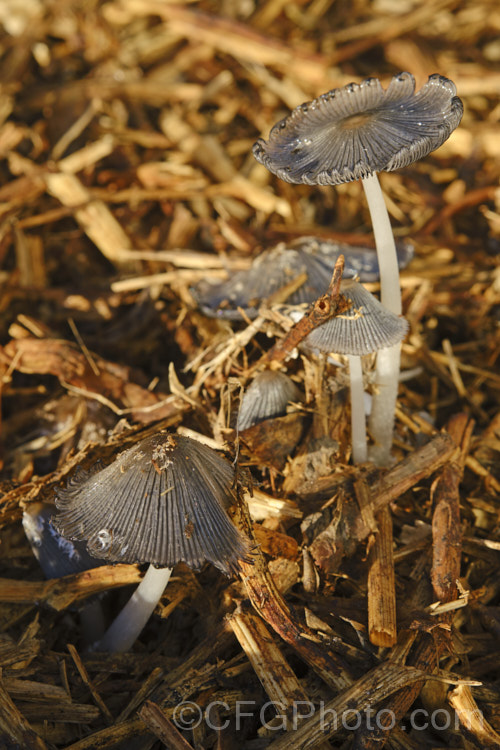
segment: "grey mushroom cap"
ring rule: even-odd
[[[324,293],[329,286],[336,261],[341,253],[345,256],[344,277],[358,275],[361,281],[375,281],[380,277],[376,252],[372,249],[313,237],[303,237],[289,244],[281,243],[257,257],[248,271],[237,272],[225,281],[213,283],[205,279],[190,291],[201,310],[208,316],[234,320],[242,319],[241,309],[250,318],[257,317],[259,306],[273,294],[303,273],[307,273],[307,280],[287,298],[287,304],[296,305],[312,302]],[[413,246],[409,243],[398,243],[397,251],[400,268],[404,268],[413,258]]]
[[[383,306],[374,296],[359,283],[353,280],[342,280],[340,292],[352,302],[351,308],[344,314],[334,317],[311,332],[304,341],[305,345],[323,352],[359,356],[375,352],[399,343],[407,333],[409,323],[403,318],[396,315]]]
[[[59,512],[54,521],[56,527],[65,538],[87,541],[87,549],[90,554],[110,562],[135,563],[150,563],[160,567],[172,567],[181,560],[197,571],[207,560],[226,574],[238,569],[238,561],[248,556],[248,543],[229,518],[226,509],[236,501],[234,487],[234,470],[231,463],[210,448],[190,438],[171,434],[164,431],[141,441],[123,452],[107,467],[89,472],[80,470],[69,482],[67,488],[57,490],[56,504]]]
[[[284,373],[270,370],[265,370],[256,376],[244,393],[241,402],[237,422],[237,429],[243,431],[265,420],[285,415],[289,403],[301,400],[301,395],[299,390],[292,380]]]
[[[358,84],[352,83],[324,94],[312,101],[299,106],[286,118],[276,124],[271,130],[268,142],[260,138],[252,148],[255,158],[281,179],[288,182],[315,185],[334,185],[359,179],[380,171],[391,171],[408,165],[422,158],[442,144],[459,124],[463,113],[463,104],[456,94],[456,87],[452,81],[438,74],[431,75],[425,85],[415,94],[415,80],[409,72],[403,72],[394,76],[385,91],[377,78],[369,78]]]

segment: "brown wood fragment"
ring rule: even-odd
[[[251,664],[270,700],[276,704],[279,711],[291,715],[294,702],[306,700],[306,695],[278,645],[262,620],[255,614],[244,609],[238,609],[229,617],[229,622],[240,644],[247,656]]]
[[[37,735],[28,722],[13,702],[0,677],[0,742],[5,742],[7,747],[14,747],[18,746],[24,750],[48,750],[44,741]]]
[[[67,647],[70,654],[84,683],[89,689],[94,701],[109,723],[113,723],[113,716],[102,699],[89,676],[87,669],[83,663],[79,654],[73,644],[68,643]]]
[[[451,436],[444,432],[437,435],[421,448],[413,452],[401,461],[371,486],[372,510],[375,513],[387,506],[420,481],[429,476],[450,460],[457,451],[457,447]],[[356,537],[360,540],[368,536],[371,530],[360,516],[355,526]]]
[[[130,240],[127,235],[106,205],[101,201],[94,199],[76,175],[62,172],[58,173],[54,172],[45,174],[45,179],[48,191],[65,205],[73,210],[75,218],[89,237],[108,260],[118,266],[129,265],[129,259],[123,260],[122,251],[131,249]]]
[[[278,531],[273,530],[259,524],[254,524],[253,527],[256,539],[262,551],[274,558],[282,557],[293,560],[297,559],[299,550],[297,541],[292,537]]]
[[[452,418],[447,425],[448,432],[460,449],[457,458],[444,466],[432,487],[433,507],[432,530],[433,544],[432,583],[436,600],[445,603],[457,598],[457,590],[456,581],[460,578],[461,556],[461,540],[460,503],[459,486],[461,482],[469,449],[474,422],[465,414],[459,414]],[[448,617],[450,621],[454,613],[449,613]]]
[[[376,527],[377,514],[417,483],[434,472],[456,453],[458,447],[446,432],[435,436],[424,446],[403,459],[392,469],[386,472],[370,485],[369,478],[354,483],[355,501],[346,482],[337,489],[335,497],[335,511],[331,523],[322,531],[316,535],[310,546],[310,550],[317,564],[327,573],[335,573],[344,554],[352,554],[356,547],[356,542],[362,541],[371,535]]]
[[[389,507],[378,512],[376,518],[378,529],[373,543],[370,548],[368,560],[369,567],[368,578],[368,627],[370,641],[375,645],[383,647],[392,647],[397,641],[396,616],[396,602],[393,548],[392,520]]]
[[[253,458],[265,465],[281,471],[289,458],[293,453],[304,431],[304,416],[300,411],[271,419],[264,420],[240,432],[239,436],[241,440],[249,449]]]
[[[154,689],[160,682],[164,674],[164,669],[157,667],[151,673],[143,682],[137,693],[133,696],[131,700],[116,719],[116,723],[120,723],[126,720],[134,710],[138,708],[144,700]]]
[[[178,4],[164,4],[156,0],[148,0],[144,2],[135,0],[128,5],[139,14],[151,14],[158,15],[168,21],[170,27],[182,36],[198,43],[208,44],[228,54],[234,55],[236,59],[266,65],[274,65],[288,72],[294,72],[301,80],[323,81],[329,66],[329,58],[300,49],[291,47],[272,37],[258,33],[246,25],[229,18],[192,10]]]
[[[116,743],[149,734],[149,730],[141,719],[138,718],[127,721],[90,734],[68,746],[65,750],[93,750],[111,747]]]
[[[90,366],[88,359],[72,343],[62,340],[25,338],[20,340],[10,341],[0,352],[0,359],[21,372],[32,374],[51,374],[59,378],[61,384],[71,386],[75,392],[103,403],[120,415],[130,413],[136,420],[146,423],[180,414],[187,408],[186,404],[175,397],[156,394],[130,381],[130,368],[121,366],[93,355],[92,360],[97,370]]]
[[[341,315],[347,311],[352,303],[340,293],[340,288],[344,266],[344,255],[339,255],[334,268],[328,291],[314,302],[303,317],[291,328],[284,338],[278,340],[274,346],[257,362],[252,371],[264,366],[277,367],[290,356],[291,352],[305,339],[307,335],[318,327],[334,317]]]
[[[318,641],[318,637],[303,624],[299,624],[293,617],[285,601],[277,589],[269,572],[264,558],[256,542],[252,563],[241,561],[241,577],[250,600],[255,609],[280,637],[292,646],[298,655],[305,660],[326,683],[337,689],[344,687],[350,683],[350,678],[346,669],[339,658]],[[253,531],[247,508],[241,504],[238,514],[238,523],[250,539],[254,538]]]
[[[485,718],[483,713],[479,708],[472,695],[470,687],[466,685],[460,685],[449,693],[448,699],[450,704],[456,711],[461,725],[461,729],[465,736],[471,740],[477,748],[479,746],[485,750],[497,750],[500,746],[500,735],[494,730],[489,722]]]
[[[59,611],[65,609],[75,603],[92,595],[115,587],[138,583],[142,577],[136,565],[118,565],[98,567],[78,574],[41,582],[20,581],[5,579],[0,579],[0,602],[23,603],[44,602]]]
[[[422,679],[424,673],[420,670],[402,666],[389,662],[385,662],[373,669],[329,702],[325,703],[321,710],[317,712],[294,730],[293,735],[294,746],[306,750],[317,747],[323,741],[331,737],[343,728],[343,720],[349,725],[349,716],[352,712],[354,705],[356,713],[371,710],[387,697],[408,685]],[[274,750],[287,750],[290,746],[290,735],[286,734],[272,742],[268,747]]]
[[[151,732],[153,732],[165,745],[172,750],[191,750],[191,745],[186,741],[177,728],[164,714],[160,707],[152,701],[148,700],[139,712],[140,717]]]
[[[434,489],[435,507],[448,508],[448,501],[455,508],[459,502],[458,487],[467,454],[473,424],[466,415],[459,414],[448,422],[449,437],[456,449],[452,454],[456,461],[445,465],[441,472],[441,477],[445,474],[447,481],[443,484],[439,485],[440,479],[436,481],[441,488],[438,498]],[[426,672],[432,673],[437,671],[440,657],[449,642],[447,638],[420,633],[414,653],[409,660],[412,665]],[[395,717],[397,725],[417,698],[424,684],[424,679],[409,686],[406,686],[384,706],[388,711],[387,717]],[[359,745],[364,750],[374,750],[383,747],[390,737],[387,718],[384,727],[370,730],[365,729],[360,732]],[[438,556],[433,562],[433,569],[442,570],[444,558],[447,568],[452,560],[455,566],[457,561],[456,531],[447,539],[453,539],[453,545],[449,545],[446,539],[438,541]],[[450,613],[437,616],[437,621],[447,625],[449,621]],[[413,643],[415,634],[405,636]],[[447,583],[446,592],[452,591],[451,585]],[[452,494],[448,494],[450,483],[453,487]],[[444,517],[451,520],[450,514],[445,512]]]

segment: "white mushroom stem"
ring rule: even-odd
[[[352,459],[355,464],[363,463],[367,461],[367,445],[366,430],[365,407],[365,397],[363,385],[362,360],[360,356],[348,355],[350,379],[351,417],[351,431]]]
[[[93,651],[121,652],[129,650],[139,635],[149,619],[160,599],[168,583],[172,570],[171,568],[156,568],[150,564],[142,580],[127,603],[112,623],[101,640],[93,644]]]
[[[370,459],[377,465],[387,465],[390,461],[399,378],[400,364],[400,343],[395,346],[380,350],[377,354],[375,381],[376,391],[373,398],[369,426],[374,442],[369,452]],[[401,292],[399,278],[399,271],[395,243],[389,216],[377,175],[373,174],[362,181],[372,222],[380,272],[381,296],[382,304],[397,315],[402,314]]]

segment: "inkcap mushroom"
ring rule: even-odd
[[[314,185],[335,185],[361,178],[372,221],[380,268],[381,302],[396,315],[401,315],[401,297],[395,245],[389,217],[376,173],[380,171],[392,171],[422,158],[442,144],[459,124],[463,113],[463,106],[453,82],[438,74],[431,75],[425,85],[416,93],[414,77],[406,71],[394,76],[385,91],[377,78],[369,78],[358,84],[352,83],[324,94],[312,101],[299,106],[287,117],[273,127],[267,141],[259,139],[253,147],[254,157],[280,178],[290,183]],[[387,464],[390,458],[399,371],[400,345],[383,350],[377,358],[376,383],[379,391],[374,397],[370,425],[375,442],[371,457],[377,464]]]
[[[331,352],[347,356],[349,367],[351,407],[351,432],[352,454],[354,463],[360,463],[367,460],[367,447],[362,364],[361,356],[377,352],[378,354],[385,349],[399,344],[407,333],[408,325],[406,320],[385,308],[373,295],[354,279],[343,279],[340,285],[340,292],[352,305],[345,313],[332,318],[312,331],[304,340],[305,345],[326,353]]]
[[[190,290],[198,306],[207,316],[240,321],[243,317],[242,310],[248,318],[255,318],[262,303],[267,302],[281,289],[304,273],[307,277],[301,285],[287,296],[286,302],[291,305],[311,303],[321,295],[328,286],[337,260],[341,253],[345,255],[345,276],[357,275],[361,281],[376,281],[380,277],[376,252],[370,248],[350,245],[316,237],[308,236],[287,243],[281,242],[276,246],[259,254],[254,260],[250,269],[232,274],[227,280],[215,282],[204,279]],[[413,246],[409,243],[398,243],[397,251],[399,267],[405,267],[413,256]]]
[[[98,650],[118,652],[129,649],[150,617],[167,584],[173,567],[181,560],[197,571],[207,560],[228,576],[238,569],[240,559],[247,557],[249,547],[247,541],[230,520],[225,508],[235,503],[234,470],[231,463],[209,447],[191,438],[163,431],[146,438],[119,454],[110,465],[88,472],[80,470],[65,489],[57,490],[56,504],[59,511],[54,523],[64,538],[86,541],[88,553],[109,562],[134,563],[150,563],[146,574],[129,601],[94,648]]]
[[[284,415],[289,403],[300,401],[302,397],[299,390],[289,376],[281,372],[267,369],[256,375],[244,393],[241,401],[237,419],[237,430],[243,431],[265,420]]]

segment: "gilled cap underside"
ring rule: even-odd
[[[341,253],[345,256],[344,277],[358,275],[361,281],[375,281],[378,277],[378,261],[374,250],[306,236],[289,248],[283,243],[257,257],[250,269],[233,274],[228,280],[214,284],[207,281],[200,282],[191,292],[202,310],[207,316],[238,320],[242,318],[240,307],[250,319],[256,317],[260,305],[281,288],[304,272],[308,279],[287,298],[287,304],[296,305],[312,302],[324,293],[329,285],[336,261]],[[399,245],[397,249],[401,268],[411,260],[412,252],[407,246]]]
[[[300,400],[300,392],[291,379],[283,373],[271,371],[265,371],[256,376],[243,395],[238,416],[237,424],[238,430],[244,430],[264,420],[284,415],[288,404],[292,401]]]
[[[247,543],[228,517],[224,507],[234,501],[232,486],[234,475],[232,466],[210,448],[188,438],[175,435],[174,444],[165,451],[158,450],[158,438],[149,438],[120,454],[114,462],[97,473],[82,476],[57,493],[57,506],[59,510],[55,523],[61,534],[70,539],[85,540],[90,554],[110,562],[152,563],[158,566],[172,567],[181,560],[197,570],[208,560],[226,574],[238,567],[238,561],[249,553]]]
[[[359,283],[351,281],[341,283],[341,293],[352,302],[351,308],[343,315],[334,317],[311,332],[305,339],[306,345],[324,352],[330,352],[346,355],[365,355],[394,345],[403,339],[408,329],[408,324],[406,320],[389,311]]]
[[[275,125],[270,132],[269,140],[259,139],[253,149],[255,158],[281,179],[287,182],[324,185],[348,182],[381,171],[391,171],[408,165],[438,148],[450,135],[459,123],[463,113],[463,106],[452,81],[439,75],[432,75],[424,86],[416,93],[413,76],[407,72],[393,77],[387,89],[383,89],[378,79],[372,78],[331,91],[308,103],[299,106],[285,119]]]

